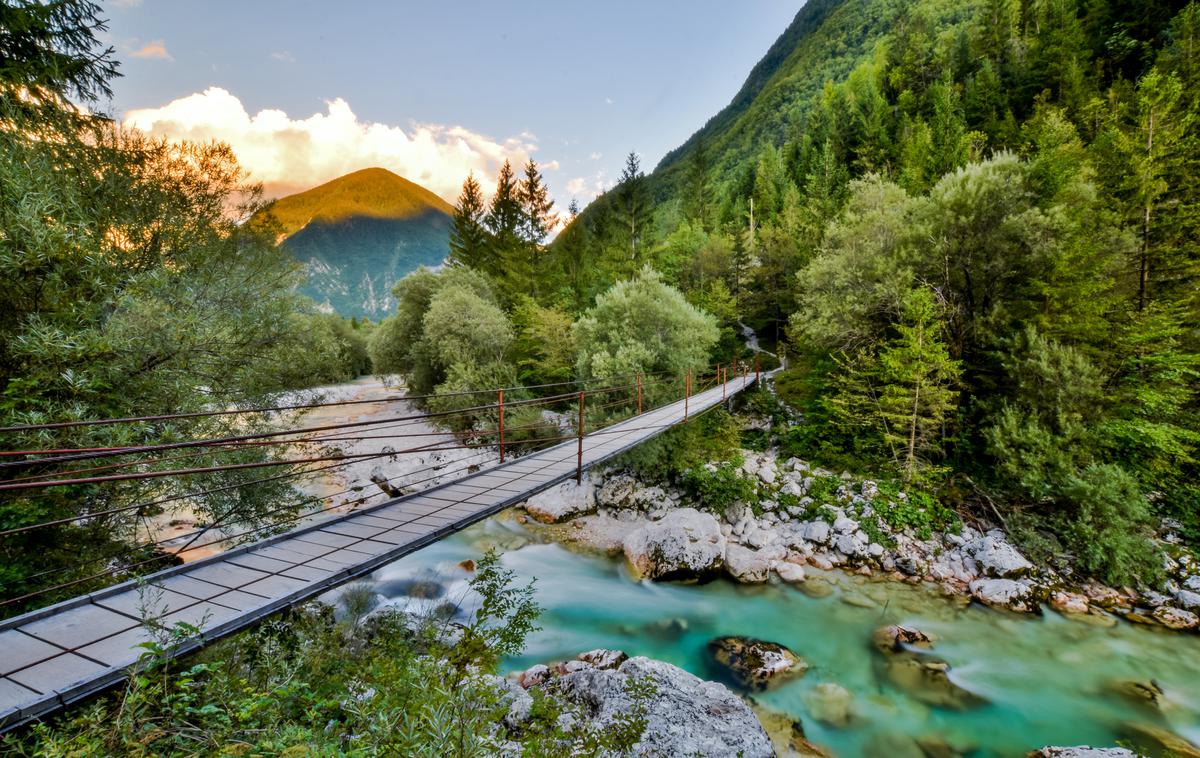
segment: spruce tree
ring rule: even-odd
[[[518,257],[522,246],[521,241],[522,213],[517,182],[510,162],[506,160],[500,170],[495,191],[484,220],[487,229],[491,236],[490,252],[487,257],[491,269],[487,272],[502,277],[519,261]]]
[[[488,256],[491,251],[488,231],[485,226],[486,208],[480,185],[472,172],[465,181],[455,209],[449,244],[450,250],[449,260],[452,265],[461,265],[485,271],[492,269]]]
[[[619,274],[631,276],[640,269],[645,258],[652,218],[645,176],[640,167],[640,162],[636,152],[629,152],[618,184],[613,191],[617,239],[621,242],[617,254],[618,264],[616,268]]]
[[[903,321],[896,325],[898,335],[879,355],[879,382],[878,411],[883,427],[884,437],[905,480],[910,483],[918,479],[931,453],[937,449],[944,425],[957,403],[958,393],[955,388],[960,376],[960,362],[951,359],[947,348],[940,338],[939,306],[930,290],[924,288],[912,291],[905,299]]]
[[[542,259],[545,249],[545,240],[557,223],[557,218],[553,211],[554,202],[550,199],[541,172],[531,157],[526,164],[523,178],[516,193],[520,208],[520,231],[524,252],[520,267],[524,286],[531,297],[537,297],[539,275],[543,273]]]

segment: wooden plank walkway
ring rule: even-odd
[[[124,679],[150,637],[142,623],[143,597],[154,600],[154,615],[164,624],[204,622],[200,635],[177,650],[181,655],[251,625],[273,613],[365,574],[575,475],[578,441],[572,440],[487,470],[379,505],[309,524],[299,529],[145,577],[142,590],[133,580],[0,622],[0,730],[6,730],[98,692]],[[682,400],[584,437],[583,468],[597,465],[685,420]],[[688,416],[694,416],[753,384],[753,380],[737,377],[688,399]]]

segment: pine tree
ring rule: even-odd
[[[455,209],[449,245],[450,249],[449,261],[453,265],[465,266],[484,271],[489,271],[493,268],[488,257],[491,251],[489,235],[485,223],[487,211],[481,188],[472,171],[465,182]]]

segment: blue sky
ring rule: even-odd
[[[490,188],[499,159],[531,155],[545,165],[552,191],[562,207],[573,194],[584,203],[602,186],[610,186],[629,150],[638,151],[647,170],[728,102],[753,66],[798,11],[801,1],[769,0],[739,3],[713,0],[618,2],[317,2],[117,0],[104,6],[124,76],[116,81],[110,111],[149,131],[172,137],[225,139],[272,194],[300,189],[365,165],[380,164],[450,197],[470,169]]]

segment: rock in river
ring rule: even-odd
[[[646,725],[640,740],[630,753],[637,755],[681,756],[766,758],[775,755],[770,739],[748,705],[723,685],[702,680],[670,664],[642,657],[633,657],[614,669],[583,668],[561,676],[554,684],[561,694],[584,709],[586,718],[601,730],[629,713],[634,703],[628,686],[632,680],[654,684],[645,706]]]
[[[715,638],[708,643],[708,651],[713,661],[739,685],[748,690],[759,691],[790,677],[801,675],[807,668],[807,663],[788,648],[777,643],[738,636],[725,636]]]
[[[902,652],[907,649],[914,648],[932,649],[934,638],[922,631],[897,625],[890,625],[877,629],[872,636],[872,642],[877,649],[886,654]]]
[[[668,512],[660,521],[648,523],[627,536],[623,543],[624,552],[630,564],[640,576],[653,579],[686,579],[709,575],[722,568],[726,544],[719,523],[712,515],[689,508],[680,508]]]
[[[954,683],[949,677],[950,665],[944,661],[932,656],[913,653],[899,653],[887,659],[884,665],[887,678],[895,685],[915,699],[932,706],[958,710],[962,710],[984,704],[985,700]]]
[[[809,692],[803,696],[804,707],[815,720],[839,728],[844,728],[849,724],[853,716],[852,708],[853,694],[840,685],[829,682],[823,682],[818,684]]]
[[[544,523],[555,523],[589,513],[596,509],[596,500],[595,489],[590,479],[585,478],[582,483],[577,485],[574,481],[569,480],[533,496],[524,505],[525,510],[534,518]]]

